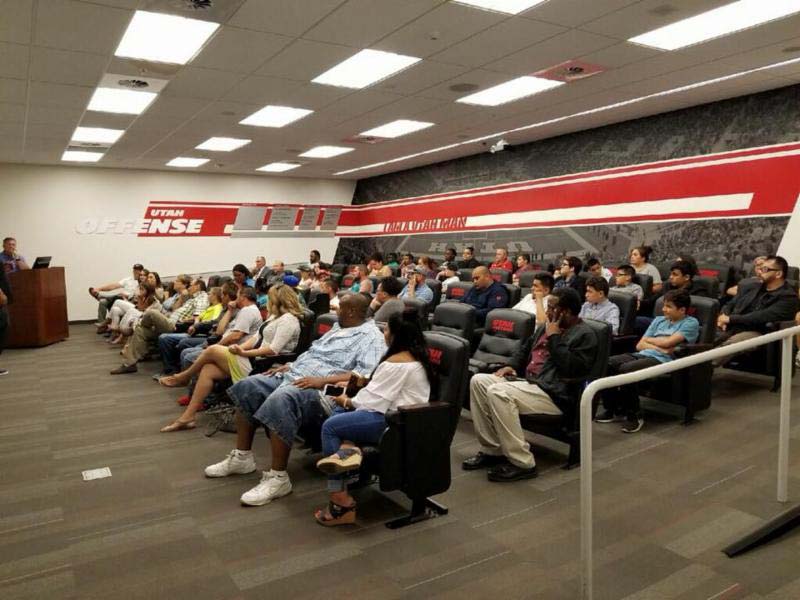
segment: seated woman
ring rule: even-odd
[[[155,290],[155,295],[159,302],[164,302],[167,297],[166,292],[162,284],[160,277],[158,273],[154,271],[150,271],[147,276],[146,282],[154,286]]]
[[[158,382],[167,387],[186,386],[195,375],[197,379],[189,403],[184,412],[177,420],[161,429],[161,433],[195,428],[195,415],[212,389],[215,381],[231,378],[235,383],[249,375],[252,370],[251,358],[274,355],[294,350],[298,343],[300,332],[300,324],[299,317],[302,313],[296,293],[289,286],[278,284],[271,287],[269,291],[269,318],[261,327],[258,334],[250,337],[244,344],[227,346],[217,344],[207,347],[189,368],[175,375],[160,378]]]
[[[437,275],[437,267],[436,263],[433,259],[428,256],[420,256],[418,260],[418,266],[423,267],[426,271],[426,278],[434,279]]]
[[[109,343],[114,344],[121,344],[128,336],[132,335],[133,330],[146,310],[153,308],[160,310],[161,304],[156,294],[156,288],[150,283],[143,283],[139,285],[135,301],[136,299],[136,305],[120,300],[116,301],[112,307],[112,311],[116,312],[114,307],[124,309],[124,313],[118,319],[115,327],[116,314],[112,316],[112,322],[110,326],[112,333]]]
[[[321,525],[330,526],[354,523],[356,502],[346,489],[348,474],[359,469],[361,462],[361,451],[358,444],[376,444],[386,427],[385,413],[400,407],[428,403],[433,380],[425,339],[419,324],[415,321],[405,320],[401,314],[394,314],[389,319],[385,334],[388,350],[373,373],[370,382],[352,398],[342,395],[333,400],[339,405],[333,415],[324,422],[322,429],[323,453],[328,455],[317,463],[318,468],[328,474],[329,503],[327,508],[316,511],[315,518]]]

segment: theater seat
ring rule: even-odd
[[[332,264],[331,270],[332,274],[334,272],[339,274],[340,275],[344,274],[347,269],[347,265],[342,263],[337,263],[333,265]]]
[[[751,351],[734,356],[726,365],[728,369],[772,377],[774,381],[770,391],[778,391],[780,387],[782,369],[781,360],[781,341],[777,341],[770,344],[756,348]],[[779,331],[796,325],[795,321],[786,321],[767,324],[767,332]],[[798,349],[793,337],[792,356],[796,356]],[[796,371],[795,361],[791,360],[793,377]]]
[[[429,304],[417,298],[402,298],[404,305],[405,303],[406,310],[413,310],[417,315],[420,324],[424,327],[427,325],[430,308]]]
[[[272,356],[259,357],[252,360],[253,369],[251,374],[255,374],[262,373],[277,364],[282,364],[293,361],[310,347],[314,331],[316,315],[310,309],[304,309],[300,319],[301,328],[297,346],[293,352],[282,353]]]
[[[465,282],[472,282],[472,273],[473,269],[466,268],[458,269],[458,274],[460,281]]]
[[[539,275],[548,273],[545,271],[535,271],[534,270],[522,272],[519,276],[519,284],[518,284],[521,288],[530,289],[533,284],[533,280]]]
[[[440,303],[442,294],[442,282],[436,279],[429,279],[431,278],[425,280],[427,285],[433,292],[433,300],[430,305],[430,311],[433,312]]]
[[[510,307],[514,306],[521,301],[521,290],[519,286],[507,283],[503,284],[508,294],[508,302],[506,306]]]
[[[476,351],[470,361],[470,370],[471,374],[493,372],[502,366],[508,365],[512,356],[533,333],[535,325],[535,317],[527,312],[509,309],[494,309],[488,313],[484,330]]]
[[[637,300],[634,295],[621,292],[615,292],[612,288],[609,292],[608,299],[618,307],[620,312],[618,333],[612,339],[612,354],[620,354],[634,351],[635,346],[639,339],[634,330],[635,322],[637,311]]]
[[[456,282],[448,285],[446,296],[446,300],[460,302],[462,299],[472,287],[472,282]]]
[[[504,269],[490,269],[490,273],[494,281],[505,284],[510,284],[512,281],[512,272]]]
[[[308,308],[318,316],[330,312],[330,297],[325,293],[319,293],[319,292],[312,295],[308,304]]]
[[[467,341],[472,340],[475,327],[475,308],[470,305],[454,302],[448,302],[440,305],[434,310],[432,325],[432,331],[451,334],[462,338]]]
[[[573,390],[572,409],[566,413],[558,416],[544,415],[520,415],[520,421],[524,429],[561,441],[569,445],[569,455],[564,468],[569,469],[580,464],[579,402],[586,382],[605,376],[611,344],[611,328],[609,324],[603,322],[587,319],[583,321],[590,326],[597,337],[598,343],[598,351],[590,373],[584,378],[569,381]]]
[[[333,327],[338,321],[338,316],[333,313],[326,313],[324,314],[318,315],[315,321],[311,337],[312,342],[318,339],[333,328]]]
[[[732,286],[736,284],[736,269],[733,265],[725,264],[711,264],[703,263],[697,265],[698,272],[697,275],[703,277],[708,277],[716,280],[723,292]]]

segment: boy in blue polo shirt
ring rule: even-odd
[[[636,346],[637,352],[612,356],[609,360],[608,375],[615,375],[639,370],[674,360],[673,352],[676,346],[683,343],[695,343],[699,335],[699,323],[697,319],[687,315],[691,300],[688,292],[684,289],[668,291],[664,296],[663,315],[654,319]],[[604,412],[595,420],[600,423],[609,423],[617,420],[617,416],[624,416],[626,421],[622,428],[623,433],[635,433],[641,429],[644,421],[641,412],[636,383],[609,389],[603,393]]]

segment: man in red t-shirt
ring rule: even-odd
[[[496,251],[495,261],[490,265],[490,269],[503,269],[512,272],[513,270],[513,266],[512,262],[508,259],[508,251],[503,248],[498,248]]]

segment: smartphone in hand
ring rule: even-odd
[[[330,384],[326,384],[323,390],[324,395],[334,397],[338,397],[344,394],[345,388],[338,386]]]

